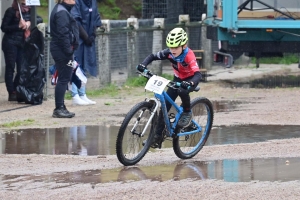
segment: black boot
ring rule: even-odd
[[[163,114],[161,113],[160,112],[158,119],[158,124],[156,125],[155,134],[155,135],[152,142],[151,147],[154,148],[161,148],[161,145],[164,139],[164,135],[165,123],[163,118]]]
[[[54,109],[52,117],[57,118],[71,118],[75,116],[75,113],[74,115],[68,112],[64,106],[61,106],[61,107]]]
[[[9,93],[8,101],[17,101],[17,97],[16,92],[13,92]]]
[[[68,111],[65,105],[64,106],[65,110],[72,115],[74,115],[72,117],[76,116],[75,115],[75,113],[73,112]]]
[[[155,128],[154,133],[155,134],[152,141],[150,146],[153,148],[161,148],[161,145],[164,139],[165,122],[164,122],[162,114],[160,114],[158,119],[157,122],[158,120],[157,124],[158,123]],[[142,142],[143,147],[145,145],[148,139],[147,139]]]

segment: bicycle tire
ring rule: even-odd
[[[212,127],[214,114],[213,111],[213,107],[211,102],[206,98],[203,98],[199,97],[194,99],[191,103],[191,107],[193,115],[193,120],[197,123],[202,127],[202,131],[194,134],[182,136],[175,136],[173,139],[173,149],[177,157],[181,158],[182,159],[188,159],[193,157],[202,149],[205,144],[205,143],[209,136]],[[192,122],[191,125],[183,130],[183,132],[185,132],[193,126]]]
[[[153,132],[157,119],[157,114],[156,112],[143,137],[139,135],[143,130],[145,126],[149,120],[154,104],[153,102],[148,102],[144,101],[135,105],[128,113],[125,117],[121,125],[117,136],[116,145],[116,152],[118,160],[125,166],[135,165],[137,163],[145,156],[149,149],[152,142],[154,136]],[[138,121],[135,129],[135,133],[131,132],[133,125]],[[142,111],[144,113],[141,117],[139,116]]]

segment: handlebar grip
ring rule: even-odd
[[[140,64],[138,65],[137,66],[137,70],[143,73],[147,68],[144,66]]]
[[[176,82],[176,86],[181,87],[181,83],[180,82]],[[189,88],[185,88],[188,90],[192,87],[190,86],[187,87]]]

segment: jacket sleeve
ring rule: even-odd
[[[56,13],[56,20],[58,34],[59,42],[60,46],[61,44],[62,51],[66,54],[64,55],[71,56],[73,53],[73,49],[71,44],[70,31],[71,33],[70,26],[70,22],[69,13],[66,13],[68,12],[63,10]]]
[[[23,13],[23,17],[25,21],[31,21],[31,17],[30,12],[25,12],[27,13]],[[44,23],[43,22],[43,18],[41,16],[37,15],[36,18],[36,24]]]
[[[100,13],[98,12],[97,3],[96,3],[93,9],[95,13],[94,21],[95,27],[99,27],[102,26],[101,17],[100,18]]]
[[[30,11],[26,12],[23,12],[22,15],[24,20],[26,21],[30,21],[31,20],[31,16]]]
[[[1,28],[2,32],[12,32],[17,30],[21,30],[20,29],[18,24],[12,24],[10,23],[14,20],[15,16],[15,12],[12,12],[11,8],[10,8],[8,9],[7,9],[2,20]]]
[[[87,40],[89,36],[86,31],[82,26],[82,22],[81,7],[81,2],[77,0],[76,1],[76,3],[71,10],[71,14],[76,21],[79,28],[79,36],[83,41]]]
[[[79,37],[85,41],[87,40],[89,36],[88,35],[86,31],[84,29],[81,24],[77,22],[77,24],[79,28]]]
[[[146,66],[152,62],[152,61],[157,60],[166,60],[168,57],[170,53],[169,49],[165,49],[163,50],[158,52],[154,54],[151,54],[146,57],[142,63],[145,67]]]
[[[98,27],[102,26],[102,23],[101,18],[99,13],[97,12],[96,18],[95,22],[96,20],[96,27]]]
[[[193,77],[192,77],[190,81],[192,81],[196,87],[196,85],[198,85],[202,78],[202,74],[198,71],[196,72],[195,72]]]

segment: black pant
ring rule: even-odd
[[[189,90],[181,88],[178,89],[168,88],[167,93],[174,102],[178,96],[181,98],[183,110],[185,110],[189,111],[190,109],[190,97],[189,92],[190,94],[191,89]],[[173,81],[176,82],[182,82],[183,80],[180,79],[176,77],[174,77]],[[171,104],[168,102],[166,102],[167,111],[169,111],[171,107]],[[190,78],[186,79],[184,81],[189,81],[192,79]],[[194,88],[198,85],[194,85],[193,88]]]
[[[181,88],[175,89],[169,87],[167,90],[167,93],[174,102],[178,96],[181,98],[183,110],[190,111],[190,96],[189,94],[191,90],[197,86],[198,85],[195,85],[189,90]],[[163,117],[162,110],[160,109],[158,120],[158,125],[156,130],[156,134],[161,135],[164,128],[165,127],[165,123]],[[171,108],[172,104],[166,101],[166,106],[168,113]],[[174,77],[173,81],[176,82],[182,82],[183,80],[180,79],[176,77]],[[190,78],[186,79],[184,81],[189,81],[192,79]]]
[[[57,83],[55,89],[55,102],[56,108],[59,108],[63,106],[64,104],[64,99],[65,93],[68,87],[68,83],[70,82],[72,75],[72,70],[73,72],[72,64],[70,67],[70,61],[67,61],[63,62],[55,63],[56,68],[58,71],[58,76]]]
[[[5,80],[6,86],[8,93],[11,93],[16,91],[16,87],[19,85],[19,81],[21,68],[22,60],[23,48],[5,41],[1,41],[3,42],[2,49],[4,54],[5,62]],[[16,68],[16,74],[14,78],[15,66]]]

